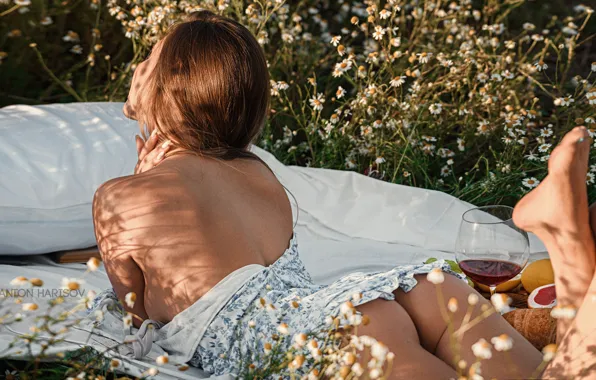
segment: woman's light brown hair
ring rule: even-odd
[[[247,149],[260,133],[264,125],[269,105],[270,90],[267,63],[261,47],[248,29],[231,19],[206,11],[201,11],[192,14],[188,20],[174,26],[164,38],[156,65],[149,77],[138,117],[139,122],[156,129],[164,136],[172,140],[176,146],[197,154],[223,159],[230,159],[242,157],[255,157]]]

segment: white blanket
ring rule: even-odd
[[[472,206],[442,193],[390,184],[350,172],[284,166],[266,152],[255,147],[256,152],[269,164],[280,180],[296,197],[299,207],[299,217],[296,229],[301,257],[316,283],[327,284],[346,274],[355,271],[369,272],[388,269],[397,265],[423,262],[430,257],[453,259],[453,248],[462,213]],[[80,277],[86,268],[81,264],[57,265],[42,257],[30,258],[19,257],[20,261],[27,260],[29,265],[0,265],[0,289],[14,289],[9,283],[14,277],[21,275],[30,278],[39,277],[45,281],[44,289],[59,288],[62,277]],[[6,329],[0,329],[0,352],[4,351],[18,333],[27,334],[33,322],[33,317],[47,310],[47,298],[42,294],[34,294],[33,300],[39,303],[40,309],[34,312],[27,312],[23,321]],[[101,350],[118,343],[109,338],[97,336],[90,337],[88,331],[76,330],[66,335],[67,342],[54,351],[72,350],[86,344]],[[156,346],[145,361],[126,359],[126,372],[137,376],[154,364],[154,358],[162,352]],[[198,378],[207,376],[196,368],[182,373],[171,364],[160,368],[159,378]],[[85,276],[84,290],[100,291],[110,285],[103,269]],[[532,259],[545,257],[544,247],[536,238],[531,237]],[[17,358],[23,356],[12,349],[9,356]]]

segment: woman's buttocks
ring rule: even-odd
[[[268,169],[256,160],[236,160],[223,162],[186,155],[180,155],[167,159],[155,169],[136,177],[140,180],[144,178],[147,186],[139,191],[152,192],[151,201],[140,212],[150,216],[138,226],[139,236],[134,239],[145,247],[137,251],[134,258],[143,271],[145,279],[145,307],[150,318],[162,321],[169,321],[177,314],[191,305],[226,276],[235,270],[251,264],[269,265],[279,258],[287,247],[292,234],[292,218],[290,204],[282,186]]]

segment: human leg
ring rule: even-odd
[[[591,213],[588,212],[588,202],[585,182],[590,148],[590,140],[586,129],[582,127],[569,132],[553,153],[549,162],[549,174],[539,187],[522,199],[514,211],[514,221],[522,228],[535,233],[545,244],[552,260],[559,305],[577,311],[574,319],[572,312],[568,318],[558,319],[558,351],[541,377],[548,378],[596,378],[596,323],[594,317],[596,313],[596,280],[595,273],[596,251],[593,234],[590,224]]]
[[[513,340],[513,348],[506,352],[499,352],[493,349],[491,359],[482,361],[482,375],[488,378],[528,378],[541,362],[541,354],[503,318],[499,315],[485,299],[466,283],[450,275],[445,275],[445,281],[439,285],[432,284],[422,275],[415,276],[419,284],[408,293],[398,290],[394,292],[398,303],[406,310],[412,319],[419,334],[422,346],[455,369],[460,360],[464,360],[468,367],[477,360],[471,348],[473,344],[484,338],[489,343],[493,337],[505,334]],[[458,308],[454,313],[447,310],[446,304],[452,297]],[[458,330],[464,333],[460,337],[454,332]],[[469,305],[469,296],[473,304]],[[451,321],[451,326],[447,322],[447,318]]]
[[[548,250],[554,270],[558,304],[578,309],[583,301],[594,276],[596,265],[596,249],[590,223],[586,182],[590,145],[588,132],[584,127],[578,127],[567,134],[560,144],[553,152],[549,161],[549,174],[538,187],[527,195],[519,202],[514,211],[514,221],[519,227],[536,234],[544,243]],[[560,320],[557,326],[559,340],[570,326],[571,320]]]
[[[421,345],[413,321],[403,307],[395,302],[380,300],[376,300],[357,307],[358,311],[369,317],[370,323],[365,326],[358,326],[357,335],[368,335],[384,343],[394,355],[390,379],[419,379],[423,380],[434,379],[453,379],[457,378],[455,371],[444,362],[427,351]],[[367,363],[361,363],[365,369]]]

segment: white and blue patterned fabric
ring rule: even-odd
[[[225,305],[208,326],[189,364],[202,368],[207,372],[218,375],[240,371],[239,365],[246,362],[260,365],[252,359],[263,356],[264,342],[271,342],[271,336],[278,333],[277,328],[281,322],[288,324],[290,336],[297,333],[307,333],[324,329],[326,316],[338,316],[341,303],[349,301],[356,306],[378,299],[395,300],[393,291],[399,288],[408,293],[417,283],[414,275],[427,273],[436,267],[462,278],[462,276],[451,271],[449,264],[441,260],[428,264],[399,266],[388,271],[369,274],[355,273],[346,276],[328,286],[317,285],[313,283],[299,256],[296,236],[293,236],[289,247],[278,260],[264,270],[256,274],[243,285]],[[281,349],[288,349],[292,339],[283,339],[287,346]],[[265,300],[267,306],[261,307],[261,297]],[[293,300],[298,302],[297,309],[292,304]],[[361,296],[354,298],[355,293]]]
[[[290,336],[299,333],[308,333],[328,328],[325,321],[328,316],[339,316],[340,305],[349,300],[355,307],[377,299],[395,300],[393,292],[399,288],[408,293],[418,283],[413,275],[429,273],[434,267],[463,279],[462,275],[452,271],[448,263],[442,260],[427,264],[398,266],[388,271],[372,273],[352,273],[327,286],[314,284],[299,256],[296,234],[295,233],[288,247],[278,260],[269,266],[251,265],[233,272],[193,305],[179,314],[168,324],[155,323],[163,337],[154,341],[164,349],[176,347],[176,358],[190,358],[189,364],[215,375],[238,374],[246,363],[260,364],[257,357],[263,358],[264,344],[275,334],[279,334],[277,329],[280,323],[287,323]],[[110,289],[97,296],[91,307],[91,311],[107,298],[117,300],[114,291]],[[230,290],[229,281],[234,279],[235,272],[246,272],[241,284]],[[286,351],[292,343],[292,339],[282,339],[280,349]],[[226,288],[230,296],[222,302],[222,288]],[[196,321],[209,321],[205,327]],[[199,337],[197,342],[188,342],[193,337]],[[138,341],[147,340],[137,334]],[[212,310],[215,303],[218,309]],[[265,301],[262,306],[261,299]]]

